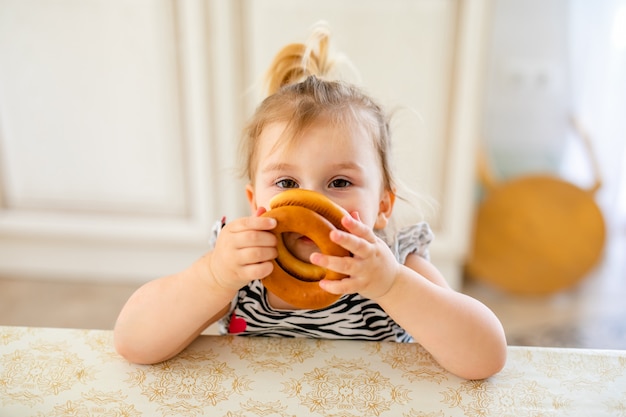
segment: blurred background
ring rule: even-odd
[[[241,128],[259,101],[263,73],[277,50],[288,42],[305,41],[312,25],[323,19],[331,28],[335,49],[345,55],[351,64],[339,63],[354,81],[394,111],[395,158],[400,178],[427,202],[398,206],[397,222],[401,224],[426,218],[437,234],[430,255],[453,287],[485,302],[502,319],[510,344],[626,349],[626,210],[626,0],[387,0],[319,0],[315,2],[283,0],[88,1],[0,0],[0,325],[111,328],[124,301],[141,283],[182,269],[206,251],[210,229],[223,215],[233,218],[247,213],[242,179],[237,176],[237,144]],[[558,193],[538,194],[535,186],[491,210],[494,200],[516,180],[534,177],[559,179],[559,189],[573,190],[573,201]],[[585,201],[585,216],[573,202]],[[514,277],[528,270],[528,282]],[[563,223],[551,236],[543,232]]]

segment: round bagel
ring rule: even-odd
[[[274,197],[270,202],[270,210],[262,215],[277,219],[277,225],[272,231],[277,237],[277,245],[278,255],[274,262],[274,268],[271,274],[262,280],[265,287],[283,300],[299,308],[315,309],[322,308],[337,300],[340,296],[326,292],[320,287],[318,282],[323,279],[335,280],[344,278],[345,275],[299,260],[289,251],[284,242],[283,233],[292,232],[298,233],[307,237],[315,243],[322,253],[334,256],[350,256],[349,251],[332,242],[329,235],[332,230],[339,229],[344,230],[341,224],[341,220],[347,213],[323,195],[312,191],[299,189],[291,189],[283,192]]]

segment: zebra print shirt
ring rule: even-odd
[[[237,296],[233,299],[229,313],[219,321],[221,334],[234,334],[250,336],[301,337],[356,340],[412,342],[413,338],[401,327],[375,302],[356,294],[347,294],[328,307],[316,310],[305,309],[299,310],[280,310],[272,308],[268,303],[266,290],[260,280],[256,280],[240,290]],[[427,223],[422,222],[401,230],[389,245],[399,262],[403,263],[411,252],[428,259],[428,247],[434,236]],[[215,238],[220,231],[215,231]]]

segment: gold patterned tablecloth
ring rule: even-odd
[[[394,416],[403,417],[484,416],[626,416],[626,352],[564,349],[510,347],[507,365],[503,371],[490,379],[479,381],[463,380],[443,370],[419,345],[407,344],[296,339],[202,336],[176,358],[157,365],[147,366],[130,364],[116,354],[112,345],[112,331],[9,327],[0,327],[0,416],[128,416]]]

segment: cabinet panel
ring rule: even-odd
[[[205,3],[201,1],[141,0],[130,2],[100,0],[82,1],[2,0],[0,6],[0,271],[4,275],[31,275],[69,279],[102,279],[145,280],[182,268],[206,250],[211,220],[218,217],[209,198],[213,193],[213,160],[220,159],[212,149],[208,96],[210,75],[206,63]]]
[[[88,3],[32,1],[3,1],[0,6],[0,110],[2,114],[3,202],[7,209],[56,210],[150,214],[181,216],[189,212],[185,173],[185,136],[181,129],[180,110],[180,77],[177,59],[178,42],[172,3],[168,1],[139,1],[127,3],[92,1]]]

